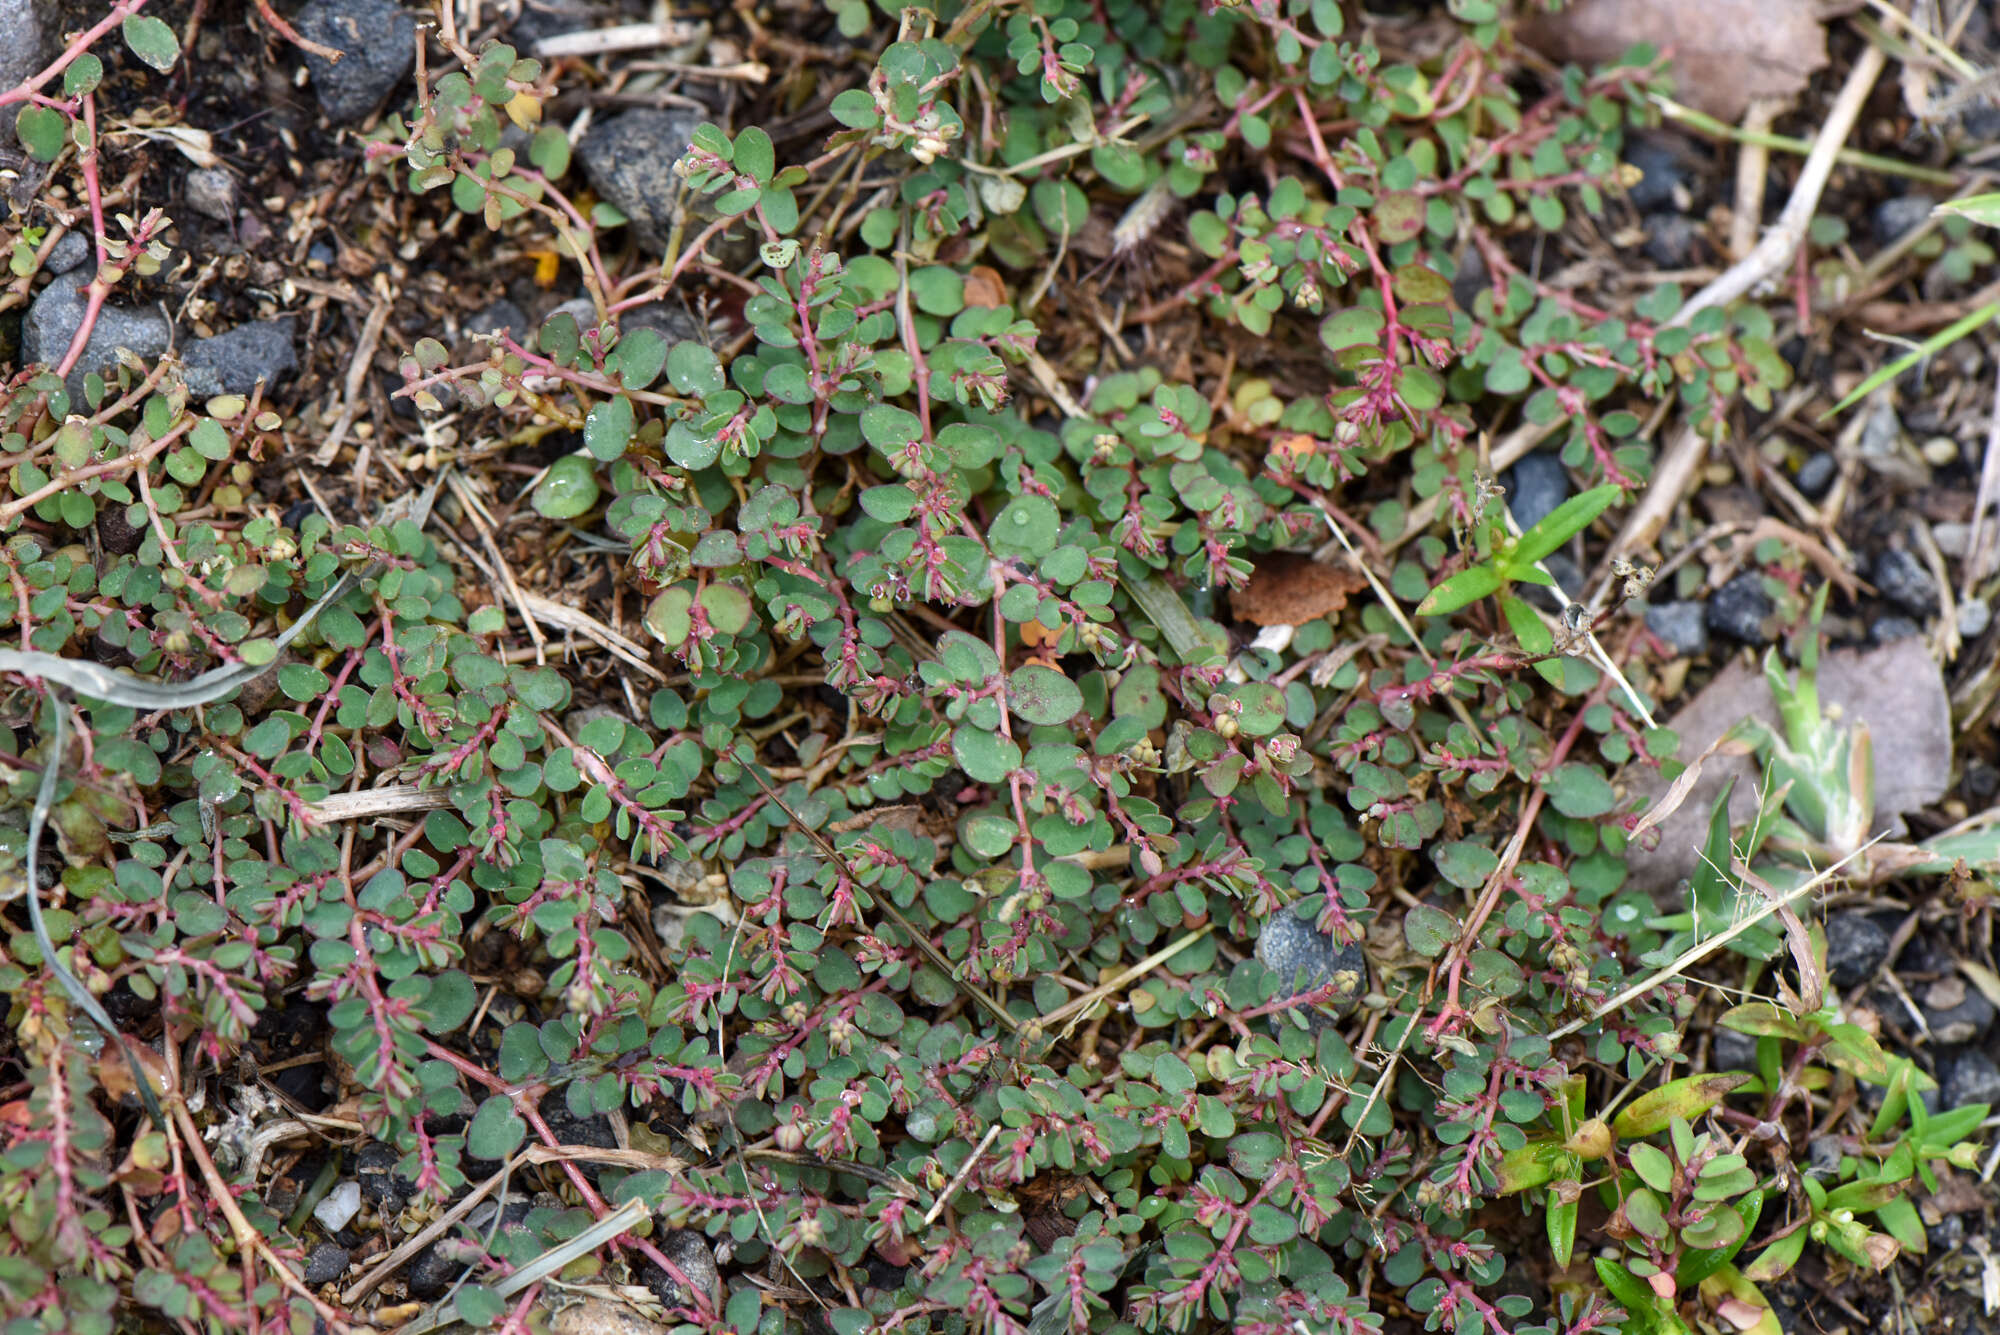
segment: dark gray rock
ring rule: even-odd
[[[1902,616],[1885,616],[1875,620],[1869,627],[1869,638],[1871,643],[1878,645],[1888,644],[1896,640],[1921,637],[1923,628],[1917,623]]]
[[[673,225],[683,184],[673,170],[703,118],[688,108],[638,108],[593,126],[580,143],[576,152],[595,191],[626,215],[641,246],[662,253]]]
[[[1522,584],[1516,587],[1532,603],[1553,615],[1561,614],[1571,598],[1577,596],[1583,589],[1585,576],[1574,560],[1562,552],[1555,552],[1546,557],[1542,564],[1557,583],[1555,587],[1537,584]]]
[[[464,323],[464,332],[469,335],[488,335],[508,333],[518,342],[522,342],[534,333],[528,316],[517,303],[503,297],[470,316]]]
[[[425,1301],[432,1301],[443,1296],[466,1269],[468,1262],[459,1258],[459,1244],[442,1241],[432,1244],[419,1253],[404,1273],[405,1285],[411,1297]]]
[[[1676,656],[1693,657],[1705,654],[1709,647],[1709,634],[1705,611],[1700,603],[1684,601],[1659,604],[1648,608],[1645,618],[1647,629],[1665,643]]]
[[[700,1233],[683,1229],[670,1232],[659,1243],[659,1250],[705,1298],[711,1307],[718,1304],[721,1286],[719,1272],[710,1246]],[[640,1267],[641,1279],[668,1309],[691,1307],[695,1301],[686,1286],[661,1266],[648,1259]]]
[[[155,359],[166,352],[171,341],[171,324],[163,314],[150,308],[131,308],[106,304],[100,311],[85,349],[66,381],[73,412],[84,408],[84,376],[91,371],[106,372],[117,365],[117,348],[125,347],[143,359]],[[22,324],[21,353],[23,362],[57,364],[62,360],[83,320],[86,305],[82,292],[92,276],[86,267],[57,275],[35,300]]]
[[[1941,1105],[1948,1109],[1974,1104],[1987,1104],[1989,1108],[2000,1105],[2000,1067],[1983,1051],[1972,1049],[1957,1054],[1944,1065],[1940,1078]]]
[[[1938,605],[1937,591],[1930,574],[1918,559],[1901,548],[1886,548],[1878,555],[1872,565],[1870,578],[1882,597],[1906,611],[1920,617],[1935,615]]]
[[[1828,972],[1835,986],[1845,990],[1859,987],[1872,977],[1886,956],[1890,945],[1890,935],[1882,926],[1869,917],[1856,913],[1842,913],[1829,918],[1825,927]]]
[[[54,39],[62,30],[61,7],[57,0],[0,0],[0,90],[9,90],[40,72],[48,63]],[[11,150],[15,145],[13,129],[21,103],[0,107],[0,135]]]
[[[1992,1025],[1995,1018],[1995,1007],[1978,989],[1968,985],[1961,975],[1955,972],[1930,985],[1922,998],[1921,1008],[1932,1038],[1941,1044],[1960,1044],[1977,1042]]]
[[[1571,493],[1570,478],[1558,455],[1552,452],[1538,451],[1526,455],[1509,470],[1503,483],[1507,490],[1509,510],[1516,524],[1525,532],[1560,505]]]
[[[1757,1039],[1753,1036],[1729,1029],[1718,1028],[1714,1032],[1709,1063],[1710,1069],[1717,1072],[1746,1071],[1754,1072],[1756,1068]]]
[[[81,231],[72,230],[65,233],[57,242],[44,266],[45,270],[52,274],[63,274],[77,268],[93,257],[91,240]]]
[[[1369,985],[1367,960],[1360,943],[1339,943],[1287,908],[1274,915],[1260,931],[1256,947],[1257,960],[1280,977],[1289,997],[1312,991],[1331,982],[1338,985],[1341,993],[1330,1003],[1335,1013],[1344,1015],[1352,1010]]]
[[[1768,643],[1770,638],[1764,622],[1774,612],[1771,600],[1762,587],[1761,578],[1752,571],[1738,575],[1713,593],[1705,606],[1705,620],[1711,632],[1731,638],[1748,645],[1759,646]]]
[[[304,1267],[303,1280],[310,1285],[320,1285],[334,1282],[344,1274],[350,1262],[350,1254],[348,1250],[336,1244],[330,1242],[317,1245],[308,1256]]]
[[[1656,212],[1646,216],[1643,222],[1645,237],[1642,249],[1647,257],[1662,268],[1678,270],[1689,267],[1694,262],[1696,247],[1700,237],[1700,226],[1692,219],[1680,213]]]
[[[1642,214],[1665,210],[1681,210],[1688,202],[1687,152],[1670,141],[1650,135],[1634,136],[1627,146],[1623,160],[1643,172],[1642,179],[1628,190],[1627,196],[1635,208]]]
[[[189,172],[184,181],[185,198],[192,209],[216,221],[228,221],[234,216],[236,201],[236,179],[224,168],[197,168]]]
[[[1885,243],[1893,241],[1922,224],[1930,215],[1936,205],[1936,200],[1921,194],[1908,194],[1884,201],[1876,206],[1872,216],[1874,231],[1878,240]]]
[[[372,1141],[361,1150],[357,1160],[356,1177],[363,1199],[374,1206],[384,1217],[399,1214],[415,1192],[415,1183],[394,1171],[399,1156],[393,1148],[378,1141]]]
[[[195,395],[206,398],[224,393],[248,395],[262,382],[268,399],[271,390],[286,381],[298,366],[294,344],[296,319],[288,315],[273,320],[249,323],[210,338],[198,340],[190,348],[186,358],[188,387]]]
[[[1838,460],[1829,452],[1818,452],[1809,457],[1799,468],[1794,481],[1799,492],[1808,499],[1816,501],[1824,497],[1830,489],[1838,473]]]
[[[337,63],[309,53],[304,59],[322,111],[336,126],[360,121],[374,111],[413,68],[415,27],[413,19],[391,0],[313,0],[293,19],[297,31],[308,39],[344,53]]]
[[[649,303],[620,313],[620,328],[626,334],[638,329],[650,329],[660,334],[669,344],[685,341],[705,342],[705,331],[701,323],[679,299],[672,298],[662,301]]]

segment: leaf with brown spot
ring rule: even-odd
[[[1519,28],[1523,42],[1558,60],[1604,65],[1618,60],[1633,44],[1644,42],[1671,54],[1677,99],[1729,122],[1740,118],[1753,98],[1787,98],[1804,90],[1811,75],[1828,64],[1823,20],[1858,7],[1860,0],[1578,0],[1556,14],[1532,13]]]
[[[1230,594],[1231,609],[1236,619],[1260,626],[1295,625],[1340,612],[1351,595],[1368,586],[1363,575],[1295,553],[1276,552],[1256,557],[1253,572],[1246,587]]]

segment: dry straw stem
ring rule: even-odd
[[[1768,897],[1758,910],[1741,918],[1724,931],[1692,946],[1672,962],[1639,982],[1629,986],[1593,1010],[1589,1015],[1559,1027],[1547,1036],[1552,1043],[1610,1015],[1669,979],[1682,976],[1686,970],[1771,916],[1828,883],[1850,862],[1882,840],[1877,836],[1788,892]],[[1739,860],[1732,859],[1731,871],[1740,876],[1750,876],[1749,868]]]
[[[1667,327],[1686,325],[1699,311],[1736,301],[1784,271],[1803,242],[1838,154],[1885,65],[1886,54],[1872,44],[1862,50],[1822,126],[1779,221],[1750,254],[1696,294],[1668,321]],[[1603,590],[1609,591],[1611,561],[1649,548],[1706,460],[1707,442],[1691,424],[1684,426],[1660,457],[1649,486],[1606,555],[1598,576]]]

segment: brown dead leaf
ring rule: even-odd
[[[990,309],[1007,304],[1006,286],[999,272],[990,266],[980,265],[975,267],[965,276],[963,300],[967,307]]]
[[[1812,74],[1828,63],[1823,20],[1856,8],[1860,0],[1578,0],[1556,14],[1534,13],[1521,26],[1522,41],[1556,59],[1589,64],[1613,63],[1634,43],[1645,42],[1671,54],[1677,99],[1729,122],[1740,119],[1752,99],[1789,97],[1803,90]]]
[[[1342,610],[1351,594],[1368,586],[1364,577],[1343,567],[1318,562],[1303,554],[1279,552],[1258,556],[1248,586],[1229,595],[1235,618],[1258,626],[1298,625]]]

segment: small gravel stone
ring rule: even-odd
[[[419,1253],[404,1273],[405,1284],[411,1297],[427,1302],[442,1297],[466,1268],[467,1262],[458,1258],[456,1245],[447,1253],[442,1242],[434,1243]]]
[[[2000,1068],[1983,1050],[1971,1049],[1955,1055],[1945,1065],[1940,1082],[1942,1106],[1948,1109],[1974,1104],[2000,1105]]]
[[[1934,615],[1938,606],[1937,592],[1930,574],[1916,557],[1899,548],[1887,548],[1876,557],[1871,570],[1871,581],[1885,599],[1901,608],[1918,616]]]
[[[393,1148],[380,1142],[370,1142],[359,1153],[356,1173],[362,1197],[386,1216],[399,1214],[414,1191],[414,1184],[393,1171],[399,1157]]]
[[[1808,1175],[1824,1180],[1837,1176],[1843,1155],[1839,1140],[1832,1136],[1813,1136],[1808,1143]]]
[[[622,1303],[591,1298],[563,1306],[550,1323],[551,1335],[666,1335],[669,1327],[646,1319]]]
[[[674,220],[682,184],[672,168],[684,153],[702,118],[689,108],[638,108],[593,126],[578,146],[577,154],[595,191],[626,215],[640,244],[657,253],[663,251]]]
[[[1943,1044],[1958,1044],[1975,1042],[1991,1027],[1995,1017],[1995,1006],[1977,989],[1969,986],[1961,976],[1954,974],[1941,979],[1926,990],[1921,1005],[1926,1024],[1935,1040]]]
[[[1859,453],[1872,458],[1886,458],[1895,454],[1897,443],[1903,433],[1903,427],[1893,407],[1884,399],[1876,403],[1868,412],[1857,446]]]
[[[680,301],[670,300],[651,303],[620,313],[621,331],[627,333],[640,329],[650,329],[660,334],[670,345],[684,341],[703,341],[704,331],[700,322]]]
[[[101,309],[83,353],[65,382],[73,411],[84,407],[84,380],[87,372],[107,372],[117,365],[117,348],[124,347],[143,359],[155,359],[165,353],[171,340],[171,325],[165,316],[153,309],[106,305]],[[60,363],[83,320],[86,304],[81,292],[91,278],[89,269],[81,267],[55,277],[35,300],[22,324],[21,351],[23,362]]]
[[[1877,239],[1883,242],[1893,241],[1923,223],[1930,215],[1937,202],[1927,195],[1909,194],[1886,200],[1877,205],[1873,213],[1873,224]]]
[[[1957,628],[1961,637],[1968,640],[1976,638],[1985,632],[1991,622],[1992,616],[1990,605],[1982,599],[1973,598],[1961,602],[1957,609]]]
[[[1818,452],[1806,459],[1797,472],[1795,484],[1799,492],[1807,498],[1816,501],[1824,497],[1830,489],[1838,473],[1838,460],[1829,452]]]
[[[1732,579],[1711,595],[1705,607],[1705,620],[1710,631],[1757,647],[1769,642],[1764,622],[1773,612],[1773,603],[1762,587],[1760,576],[1746,571]]]
[[[329,1242],[320,1244],[313,1249],[306,1260],[303,1276],[304,1281],[310,1285],[320,1285],[330,1283],[338,1279],[348,1268],[350,1257],[348,1250],[336,1244]]]
[[[1683,214],[1672,212],[1655,212],[1644,218],[1645,241],[1642,248],[1646,256],[1661,268],[1678,269],[1689,267],[1693,260],[1700,230],[1696,222]]]
[[[1693,602],[1671,602],[1648,607],[1645,618],[1647,629],[1665,643],[1676,656],[1695,657],[1705,654],[1709,647],[1709,633],[1703,605]]]
[[[92,249],[90,241],[82,232],[73,230],[65,233],[57,242],[44,267],[50,274],[63,274],[75,269],[91,258]]]
[[[1869,640],[1876,645],[1888,644],[1896,640],[1921,636],[1923,628],[1917,623],[1902,616],[1884,616],[1873,621],[1869,628]]]
[[[1741,1071],[1756,1071],[1757,1039],[1753,1036],[1729,1029],[1716,1029],[1711,1047],[1709,1068],[1718,1072]]]
[[[336,125],[358,122],[372,113],[411,70],[414,62],[414,21],[391,0],[313,0],[293,19],[297,31],[308,39],[344,53],[337,63],[309,53],[305,60],[322,112]]]
[[[189,206],[197,212],[216,221],[228,221],[233,217],[236,203],[236,179],[226,170],[219,168],[199,168],[188,172],[184,182],[185,197]]]
[[[1525,532],[1560,505],[1571,493],[1570,479],[1557,453],[1537,451],[1524,456],[1508,472],[1503,484],[1507,489],[1509,510],[1515,522]]]
[[[1676,198],[1676,194],[1686,195],[1687,182],[1683,156],[1672,143],[1653,136],[1637,136],[1629,142],[1624,155],[1625,161],[1643,172],[1643,178],[1628,190],[1627,195],[1634,207],[1643,214],[1664,210],[1684,208],[1690,200]]]
[[[1554,552],[1544,559],[1543,564],[1550,576],[1557,581],[1554,587],[1537,584],[1524,584],[1517,587],[1530,602],[1555,616],[1561,614],[1570,599],[1583,590],[1585,575],[1573,559],[1563,552]]]
[[[463,327],[466,335],[486,335],[510,333],[517,342],[522,341],[531,331],[529,318],[518,304],[507,298],[501,298],[469,317]]]
[[[223,393],[247,395],[262,381],[267,396],[296,370],[295,317],[287,315],[273,320],[249,323],[194,343],[186,356],[188,389],[204,399]]]
[[[1369,978],[1366,956],[1359,942],[1342,944],[1287,909],[1271,917],[1259,934],[1255,952],[1259,962],[1280,976],[1291,997],[1335,981],[1343,992],[1331,1004],[1335,1012],[1343,1015],[1351,1011],[1367,988]]]
[[[10,90],[39,72],[47,63],[49,39],[63,28],[61,6],[56,0],[5,0],[0,6],[0,90]],[[11,149],[14,143],[13,129],[21,102],[0,107],[0,136]]]
[[[336,1232],[346,1227],[359,1211],[362,1197],[359,1184],[351,1179],[336,1184],[313,1209],[313,1217],[326,1229]]]
[[[700,1233],[683,1229],[668,1233],[660,1243],[660,1250],[712,1305],[718,1301],[721,1287],[719,1272],[710,1246]],[[686,1288],[666,1270],[649,1259],[641,1267],[641,1279],[667,1308],[690,1307],[694,1301]]]
[[[1938,1224],[1926,1227],[1926,1237],[1933,1253],[1940,1256],[1953,1251],[1963,1243],[1965,1234],[1964,1222],[1958,1214],[1946,1215]]]
[[[1834,984],[1843,990],[1857,988],[1871,978],[1886,956],[1890,945],[1890,934],[1870,917],[1856,913],[1842,913],[1829,918],[1825,927],[1828,972]]]

